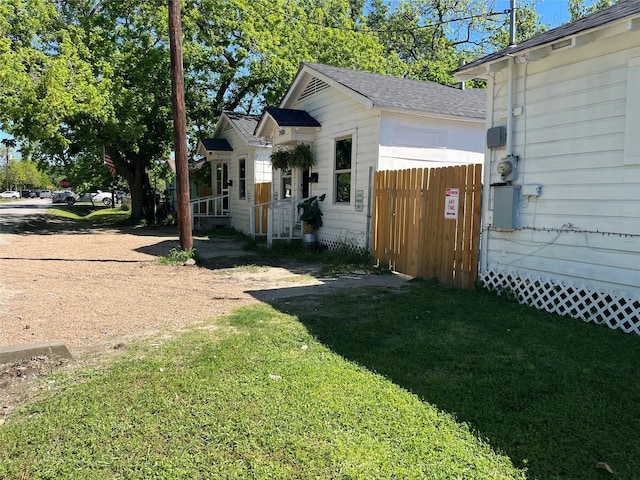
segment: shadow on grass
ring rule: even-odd
[[[589,479],[610,476],[599,462],[604,462],[614,470],[617,478],[640,479],[640,338],[579,321],[548,314],[483,293],[448,289],[431,282],[413,282],[401,291],[382,288],[348,290],[317,297],[313,287],[307,289],[307,296],[285,299],[274,298],[270,303],[282,311],[296,316],[315,337],[342,356],[380,374],[468,424],[497,450],[509,455],[516,466],[528,468],[528,478]]]

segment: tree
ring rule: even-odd
[[[376,33],[387,54],[396,55],[405,65],[405,76],[422,80],[429,80],[447,84],[454,82],[451,72],[457,68],[459,61],[472,59],[508,45],[510,28],[508,11],[492,11],[493,2],[474,0],[402,0],[393,10],[385,0],[371,0],[366,16],[367,28]],[[545,30],[532,4],[519,2],[517,22],[517,40],[521,41]]]
[[[569,0],[568,9],[571,16],[571,21],[576,20],[590,14],[608,7],[618,2],[620,0],[597,0],[593,2],[590,6],[585,6],[585,0]]]
[[[540,23],[540,15],[536,12],[534,3],[528,2],[526,3],[521,1],[517,3],[515,40],[516,44],[534,36],[544,32],[548,28]],[[488,38],[491,44],[499,48],[505,48],[509,45],[510,39],[510,19],[508,15],[505,15],[491,32]]]
[[[76,38],[79,32],[75,29],[62,27],[56,10],[52,2],[44,0],[4,0],[0,5],[0,127],[18,138],[33,141],[44,139],[57,142],[62,146],[68,146],[69,141],[59,127],[78,115],[104,118],[106,107],[103,80],[93,75],[91,65],[82,59],[87,53],[83,43]]]
[[[17,29],[23,19],[34,18],[34,27],[21,32],[27,41],[14,43],[3,50],[22,79],[15,87],[23,93],[0,123],[28,140],[28,148],[46,153],[47,161],[65,168],[75,183],[82,183],[95,174],[104,179],[106,168],[100,175],[102,146],[109,148],[118,172],[129,183],[132,199],[132,219],[140,218],[150,204],[148,170],[151,165],[168,159],[172,139],[170,100],[167,14],[165,1],[95,0],[9,0],[20,9],[5,8],[5,30]],[[395,60],[385,57],[376,38],[355,32],[354,10],[359,2],[340,0],[328,0],[320,6],[315,1],[183,0],[183,19],[187,113],[193,137],[211,131],[223,109],[255,111],[265,102],[277,101],[294,75],[301,60],[310,60],[389,73]],[[15,57],[9,54],[22,44],[30,44],[43,65],[55,64],[58,68],[50,68],[66,83],[79,83],[49,107],[42,105],[29,82],[29,72],[21,68],[26,52]],[[40,37],[53,39],[40,45],[34,40]],[[71,71],[64,71],[62,59],[67,59]],[[94,98],[91,85],[101,94]],[[39,116],[22,112],[39,112]]]

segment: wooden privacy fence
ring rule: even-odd
[[[372,224],[373,255],[383,265],[388,265],[395,271],[422,278],[437,278],[442,284],[469,289],[474,288],[478,270],[478,250],[479,246],[482,164],[439,168],[376,172],[374,179],[374,204]]]
[[[267,203],[272,201],[271,194],[272,196],[271,182],[265,182],[254,184],[254,205],[262,205],[257,207],[250,207],[255,209],[254,214],[255,229],[254,232],[259,235],[267,235],[268,213],[268,207]]]

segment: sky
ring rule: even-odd
[[[568,0],[536,0],[536,11],[541,15],[541,22],[550,28],[554,28],[569,21],[570,17],[568,10]],[[501,8],[504,3],[504,9],[510,8],[510,1],[501,1],[499,3]],[[592,2],[588,1],[584,3],[591,4]]]

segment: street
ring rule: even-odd
[[[1,234],[11,233],[19,224],[42,215],[46,209],[52,207],[51,199],[29,198],[25,199],[13,200],[5,202],[0,202],[0,242],[4,241]]]

